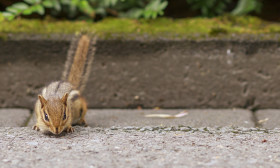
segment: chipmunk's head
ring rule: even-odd
[[[41,104],[41,108],[40,112],[41,114],[42,120],[50,132],[57,135],[61,133],[66,127],[70,123],[71,125],[71,113],[67,105],[68,92],[61,98],[54,98],[47,100],[41,95],[38,96],[39,99]]]

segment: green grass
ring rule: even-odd
[[[210,18],[212,19],[204,18],[175,19],[163,18],[159,18],[155,20],[142,20],[124,19],[108,18],[96,23],[81,21],[57,21],[52,19],[38,20],[17,19],[12,21],[5,21],[0,18],[0,35],[4,36],[11,33],[15,34],[20,33],[40,34],[45,35],[54,34],[73,34],[82,31],[95,32],[102,39],[113,39],[117,38],[126,39],[131,39],[139,37],[157,38],[180,39],[190,38],[190,39],[210,37],[226,37],[232,34],[264,34],[273,35],[280,32],[280,24],[267,22],[261,20],[255,17],[245,16],[247,17],[242,17],[222,16],[224,17]]]

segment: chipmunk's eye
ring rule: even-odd
[[[48,115],[44,112],[44,116],[46,121],[49,121]]]
[[[67,119],[66,118],[66,112],[64,110],[63,120]]]

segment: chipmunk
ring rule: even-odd
[[[57,135],[65,131],[68,133],[70,132],[74,132],[72,125],[82,125],[87,126],[85,119],[85,117],[87,110],[87,104],[85,99],[81,95],[81,93],[85,87],[89,75],[91,64],[94,58],[96,38],[90,38],[86,35],[80,35],[72,40],[65,65],[65,69],[62,76],[62,80],[50,83],[49,85],[42,89],[42,93],[38,96],[38,100],[36,101],[34,110],[36,113],[36,117],[37,121],[33,128],[34,130],[41,131],[44,133],[50,132]]]

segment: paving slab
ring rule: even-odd
[[[170,114],[174,115],[186,110],[182,109],[170,110],[163,109],[159,110],[146,110],[116,109],[102,109],[92,110],[92,109],[87,112],[86,120],[89,126],[96,127],[101,127],[106,128],[114,126],[121,126],[119,127],[131,126],[180,126],[180,125],[196,127],[231,126],[254,127],[254,124],[251,119],[251,112],[247,110],[237,109],[216,109],[218,110],[210,109],[190,109],[185,111],[189,114],[181,118],[170,119],[162,118],[148,118],[144,115],[151,114]],[[35,122],[35,116],[33,116],[29,124],[27,125],[32,126]]]
[[[4,127],[0,127],[0,168],[24,167],[28,168],[63,167],[75,168],[86,167],[161,167],[217,167],[221,168],[236,167],[280,167],[280,157],[279,153],[280,143],[279,139],[280,133],[280,129],[271,130],[266,133],[266,131],[254,128],[232,128],[228,127],[217,129],[211,129],[207,131],[201,130],[191,129],[191,131],[167,131],[163,130],[149,131],[142,132],[138,130],[93,128],[87,127],[75,127],[76,131],[74,133],[56,137],[42,134],[29,128],[23,127],[18,128]]]
[[[251,112],[246,110],[236,109],[231,110],[225,109],[216,110],[212,109],[190,109],[185,111],[189,114],[181,118],[170,119],[154,118],[148,118],[144,115],[153,114],[170,114],[174,115],[186,110],[182,109],[172,110],[111,110],[105,109],[103,110],[89,110],[87,116],[87,120],[90,126],[104,127],[119,126],[128,126],[126,125],[135,126],[177,126],[182,125],[196,127],[202,127],[225,126],[233,126],[254,127],[254,124],[251,120]]]
[[[263,128],[271,129],[274,128],[280,128],[280,110],[278,109],[267,109],[265,110],[260,110],[256,112],[256,115],[258,119],[259,124],[261,124]]]
[[[26,123],[31,114],[29,110],[25,109],[0,109],[0,127],[6,126],[7,127],[13,127],[24,126]]]

